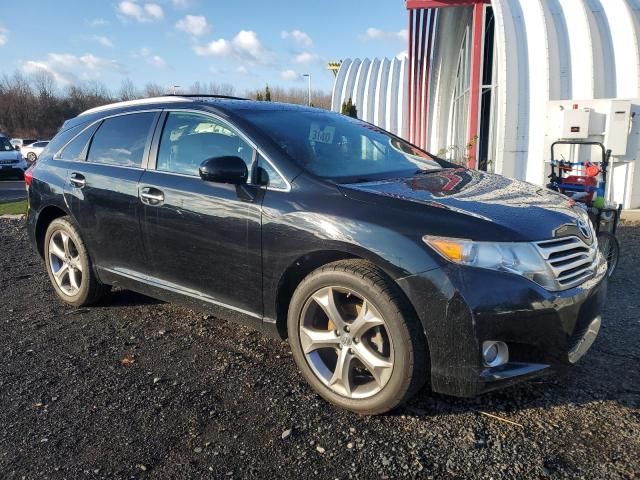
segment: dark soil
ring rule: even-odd
[[[635,478],[640,474],[640,227],[621,227],[622,262],[612,281],[602,332],[587,356],[565,377],[550,377],[470,400],[456,399],[424,392],[400,410],[382,417],[362,417],[330,407],[305,385],[293,364],[288,345],[242,327],[125,291],[114,291],[104,303],[94,308],[74,310],[57,301],[41,261],[29,247],[23,221],[0,220],[0,474],[0,478],[200,478],[397,478]],[[485,412],[516,424],[485,416]]]

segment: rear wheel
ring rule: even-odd
[[[94,273],[91,261],[83,241],[77,229],[68,217],[61,217],[52,221],[47,230],[44,241],[45,262],[50,279],[58,296],[67,303],[77,307],[89,305],[95,303],[107,293],[109,287],[101,284]]]
[[[598,246],[602,254],[605,258],[607,262],[607,276],[611,277],[617,267],[619,259],[620,249],[619,243],[616,237],[611,233],[606,231],[602,231],[597,234]]]
[[[358,259],[332,263],[317,270],[303,280],[292,297],[288,320],[289,338],[294,358],[303,375],[313,388],[329,402],[361,414],[379,414],[391,410],[406,400],[423,385],[426,373],[426,345],[422,329],[396,284],[372,264]]]

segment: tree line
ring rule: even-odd
[[[142,88],[137,87],[130,79],[124,79],[119,89],[112,91],[99,81],[89,81],[60,88],[51,74],[43,71],[29,76],[17,71],[12,74],[4,74],[0,79],[0,132],[10,137],[46,139],[53,137],[65,121],[88,109],[110,103],[164,95],[174,92],[153,82],[149,82]],[[303,88],[293,88],[267,87],[263,90],[246,91],[243,95],[237,95],[235,88],[232,84],[196,81],[191,86],[176,88],[174,93],[237,96],[264,100],[267,92],[270,101],[303,104],[308,103],[308,91]],[[331,93],[315,89],[312,93],[312,104],[317,107],[329,109],[331,104]]]

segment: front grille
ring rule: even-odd
[[[18,162],[17,160],[0,160],[0,164],[4,165],[9,164],[19,163]]]
[[[546,261],[553,272],[560,290],[567,289],[579,285],[594,275],[597,268],[597,243],[594,241],[592,245],[588,245],[582,240],[576,236],[557,238],[556,239],[537,242],[536,245],[541,254]]]

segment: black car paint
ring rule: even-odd
[[[342,258],[365,258],[378,266],[401,287],[423,324],[429,347],[433,390],[466,397],[565,365],[573,334],[602,311],[607,283],[602,274],[578,287],[554,294],[519,276],[448,264],[421,240],[425,234],[493,241],[533,241],[571,233],[577,217],[569,202],[562,196],[522,182],[444,164],[441,171],[418,173],[414,177],[339,186],[311,175],[237,112],[249,108],[298,108],[243,101],[221,100],[210,102],[158,103],[88,114],[65,123],[61,137],[108,116],[137,111],[168,111],[183,110],[209,113],[233,125],[274,164],[290,186],[286,191],[251,185],[238,186],[207,182],[198,178],[160,172],[154,169],[160,128],[151,131],[142,168],[129,168],[58,160],[52,157],[61,142],[54,140],[35,166],[29,196],[28,230],[35,245],[42,234],[41,218],[49,218],[54,208],[71,215],[79,225],[101,280],[169,301],[182,302],[284,337],[288,298],[297,281],[320,264]],[[479,348],[484,339],[502,339],[515,344],[513,361],[496,369],[483,368]],[[144,204],[139,194],[146,187],[165,195],[162,205]],[[85,188],[74,187],[69,180],[73,173],[84,176]]]

